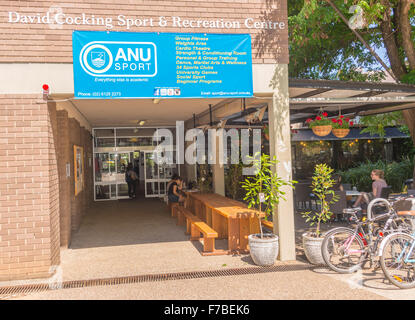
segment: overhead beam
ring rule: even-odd
[[[415,96],[405,96],[383,97],[372,96],[370,97],[363,97],[341,98],[313,98],[313,97],[301,99],[293,98],[290,99],[290,106],[313,105],[320,105],[343,104],[368,104],[391,103],[406,103],[415,102]]]
[[[357,107],[343,110],[343,115],[350,115],[352,114],[361,116],[368,115],[372,115],[391,112],[396,111],[405,110],[415,108],[415,103],[410,103],[406,104],[404,103],[402,104],[395,104],[392,106],[388,104],[385,104],[374,107],[373,105],[361,105]],[[291,119],[292,123],[301,123],[306,121],[311,116],[306,116],[295,119]],[[331,111],[327,111],[329,117],[333,117],[338,115],[338,112]],[[370,111],[366,109],[370,107]]]
[[[333,89],[325,88],[319,88],[299,95],[292,98],[306,98],[314,96],[328,91],[330,91]]]
[[[352,81],[325,80],[305,79],[293,79],[289,79],[289,84],[290,88],[307,88],[314,89],[325,88],[335,90],[345,90],[368,91],[377,91],[398,92],[407,93],[415,92],[415,85],[388,83],[362,82]]]
[[[208,106],[206,110],[194,116],[196,120],[198,126],[205,125],[210,123],[211,119],[214,124],[217,121],[243,111],[243,104],[240,98],[235,98],[231,99],[226,99],[215,105],[211,107],[211,113]],[[246,98],[246,109],[247,113],[253,112],[248,109],[257,107],[264,104],[264,100],[255,98]],[[193,118],[187,120],[186,123],[193,120]]]

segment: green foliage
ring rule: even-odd
[[[332,124],[332,123],[330,119],[326,118],[322,118],[321,120],[315,120],[309,123],[309,127],[311,128],[317,126],[333,125]]]
[[[328,113],[324,112],[321,114],[316,116],[316,117],[314,120],[310,118],[306,121],[308,124],[310,128],[317,126],[321,126],[332,125],[332,121],[331,120],[327,118],[327,114]]]
[[[312,189],[313,193],[318,199],[317,203],[321,206],[320,212],[315,211],[311,211],[302,213],[302,216],[306,218],[306,222],[311,224],[309,226],[317,225],[313,235],[319,238],[321,234],[320,230],[320,226],[321,222],[326,222],[331,218],[332,214],[330,210],[330,205],[338,201],[338,196],[336,196],[334,192],[333,187],[336,182],[335,180],[331,178],[334,170],[325,164],[317,164],[315,167],[314,174],[312,178]],[[330,200],[328,200],[328,196],[332,196]]]
[[[378,2],[380,1],[375,1],[371,0],[373,1],[358,1],[357,5],[361,8],[363,9],[364,15],[365,20],[367,25],[371,25],[370,24],[379,22],[382,18],[383,14],[385,10],[385,6],[384,6]]]
[[[289,5],[296,9],[289,11],[289,36],[290,56],[289,73],[291,77],[314,79],[322,79],[362,81],[380,81],[385,79],[385,73],[374,57],[358,39],[329,4],[322,0],[290,0]],[[349,8],[353,5],[360,4],[364,11],[366,22],[375,21],[383,13],[379,1],[372,1],[332,0],[349,20],[355,13],[349,13]],[[359,31],[364,39],[376,50],[383,45],[379,29],[375,26],[368,25],[366,29]]]
[[[241,195],[243,191],[241,187],[241,183],[243,180],[243,165],[244,164],[241,163],[237,164],[233,164],[229,165],[229,168],[225,176],[225,185],[227,193],[234,199],[238,199],[240,194]]]
[[[366,128],[361,130],[361,133],[369,133],[372,135],[378,134],[381,138],[385,136],[385,127],[392,126],[397,126],[403,133],[408,127],[404,124],[404,120],[403,116],[402,111],[396,111],[392,112],[380,114],[364,116],[360,117],[359,123]]]
[[[401,79],[401,82],[408,84],[415,84],[415,70],[413,70],[403,76]]]
[[[198,189],[202,192],[207,193],[212,192],[212,178],[209,172],[209,168],[207,164],[200,164],[199,167],[199,175],[197,181]]]
[[[275,169],[278,165],[279,162],[274,155],[272,160],[270,156],[264,153],[261,154],[257,153],[252,159],[256,174],[254,176],[246,178],[241,184],[242,187],[245,191],[245,195],[244,200],[248,202],[248,208],[254,208],[261,212],[265,212],[267,218],[273,213],[274,209],[279,203],[281,199],[286,201],[284,187],[288,186],[292,188],[297,181],[290,180],[286,181],[280,177]],[[264,196],[263,202],[260,195]],[[262,239],[262,227],[261,229],[261,237]],[[258,217],[260,222],[262,220]]]
[[[385,180],[389,186],[391,186],[393,192],[401,192],[403,189],[405,180],[412,178],[414,167],[413,159],[408,157],[403,160],[404,161],[387,163],[381,160],[374,162],[368,162],[362,163],[358,166],[347,170],[337,172],[341,175],[343,183],[349,183],[356,187],[360,191],[371,192],[373,182],[369,174],[375,169],[383,170],[385,174]]]

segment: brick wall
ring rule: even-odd
[[[52,135],[53,127],[54,110],[47,105],[39,95],[0,95],[0,242],[0,280],[6,280],[45,277],[49,275],[50,266],[59,263],[59,242],[58,213],[59,204],[57,170],[55,147],[55,142]]]
[[[2,0],[0,4],[0,62],[72,62],[72,44],[71,36],[72,30],[107,30],[107,26],[44,24],[35,22],[39,13],[42,18],[49,10],[52,18],[57,13],[62,13],[72,18],[79,17],[84,13],[89,17],[112,18],[114,27],[110,31],[151,32],[222,33],[250,33],[252,37],[254,63],[288,63],[288,35],[287,0],[215,0],[211,1],[199,0],[182,0],[168,1],[140,0],[122,1],[102,0],[42,1],[8,1]],[[173,26],[173,17],[179,17],[183,20],[219,20],[240,22],[241,28],[192,28],[181,23],[181,27]],[[148,20],[153,19],[153,26],[134,26],[127,30],[125,26],[117,26],[119,15],[134,19]],[[268,22],[285,22],[285,29],[254,28],[253,23]],[[21,23],[14,23],[10,22],[9,12],[18,12],[21,20],[24,15],[32,17],[33,22]],[[161,28],[158,24],[160,15],[166,17],[169,25]],[[244,23],[247,18],[253,19],[249,29]],[[13,13],[10,21],[15,21],[17,16]]]
[[[92,157],[92,147],[91,134],[84,128],[80,126],[79,122],[75,119],[69,118],[68,124],[69,130],[69,155],[71,167],[70,192],[70,209],[71,215],[70,219],[71,223],[71,231],[76,232],[79,228],[81,224],[83,216],[85,215],[87,210],[93,201],[93,179],[92,166],[89,166],[89,157]],[[84,151],[84,186],[82,191],[75,196],[74,165],[74,153],[73,146],[76,145],[83,147]]]
[[[71,163],[70,154],[69,131],[69,123],[68,112],[64,110],[57,111],[58,137],[58,163],[59,185],[60,209],[60,245],[64,247],[69,247],[71,236],[71,207],[70,184],[70,180],[71,176],[67,177],[67,171],[66,166]]]

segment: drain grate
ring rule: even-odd
[[[138,283],[147,282],[178,280],[194,279],[215,277],[243,275],[278,272],[298,271],[311,269],[314,266],[307,264],[291,264],[289,265],[279,265],[268,267],[251,267],[201,271],[196,271],[160,274],[152,274],[131,276],[97,279],[64,281],[56,287],[56,283],[52,284],[47,283],[11,286],[7,287],[0,287],[0,300],[21,295],[25,295],[37,292],[59,289],[68,289],[101,286],[117,285]]]

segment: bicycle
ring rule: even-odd
[[[379,251],[380,257],[380,264],[385,277],[394,285],[402,289],[415,288],[415,230],[415,210],[399,211],[398,214],[409,218],[411,222],[413,231],[411,235],[403,232],[396,232],[389,235],[381,242]],[[412,210],[415,206],[415,202],[413,202]]]
[[[370,267],[373,266],[377,252],[378,246],[385,236],[396,231],[406,232],[409,228],[405,221],[397,215],[392,205],[388,200],[381,198],[376,198],[371,201],[368,206],[366,219],[359,220],[357,213],[361,210],[353,208],[344,210],[343,213],[351,215],[350,222],[356,222],[355,228],[345,227],[341,227],[335,228],[326,233],[322,245],[322,255],[325,262],[330,269],[339,273],[351,273],[356,271],[363,267],[366,262],[370,262]],[[372,211],[377,205],[379,208],[379,202],[386,206],[387,212],[374,217],[372,217]],[[375,223],[382,221],[386,220],[383,227],[375,227]],[[376,268],[379,263],[377,262]]]

